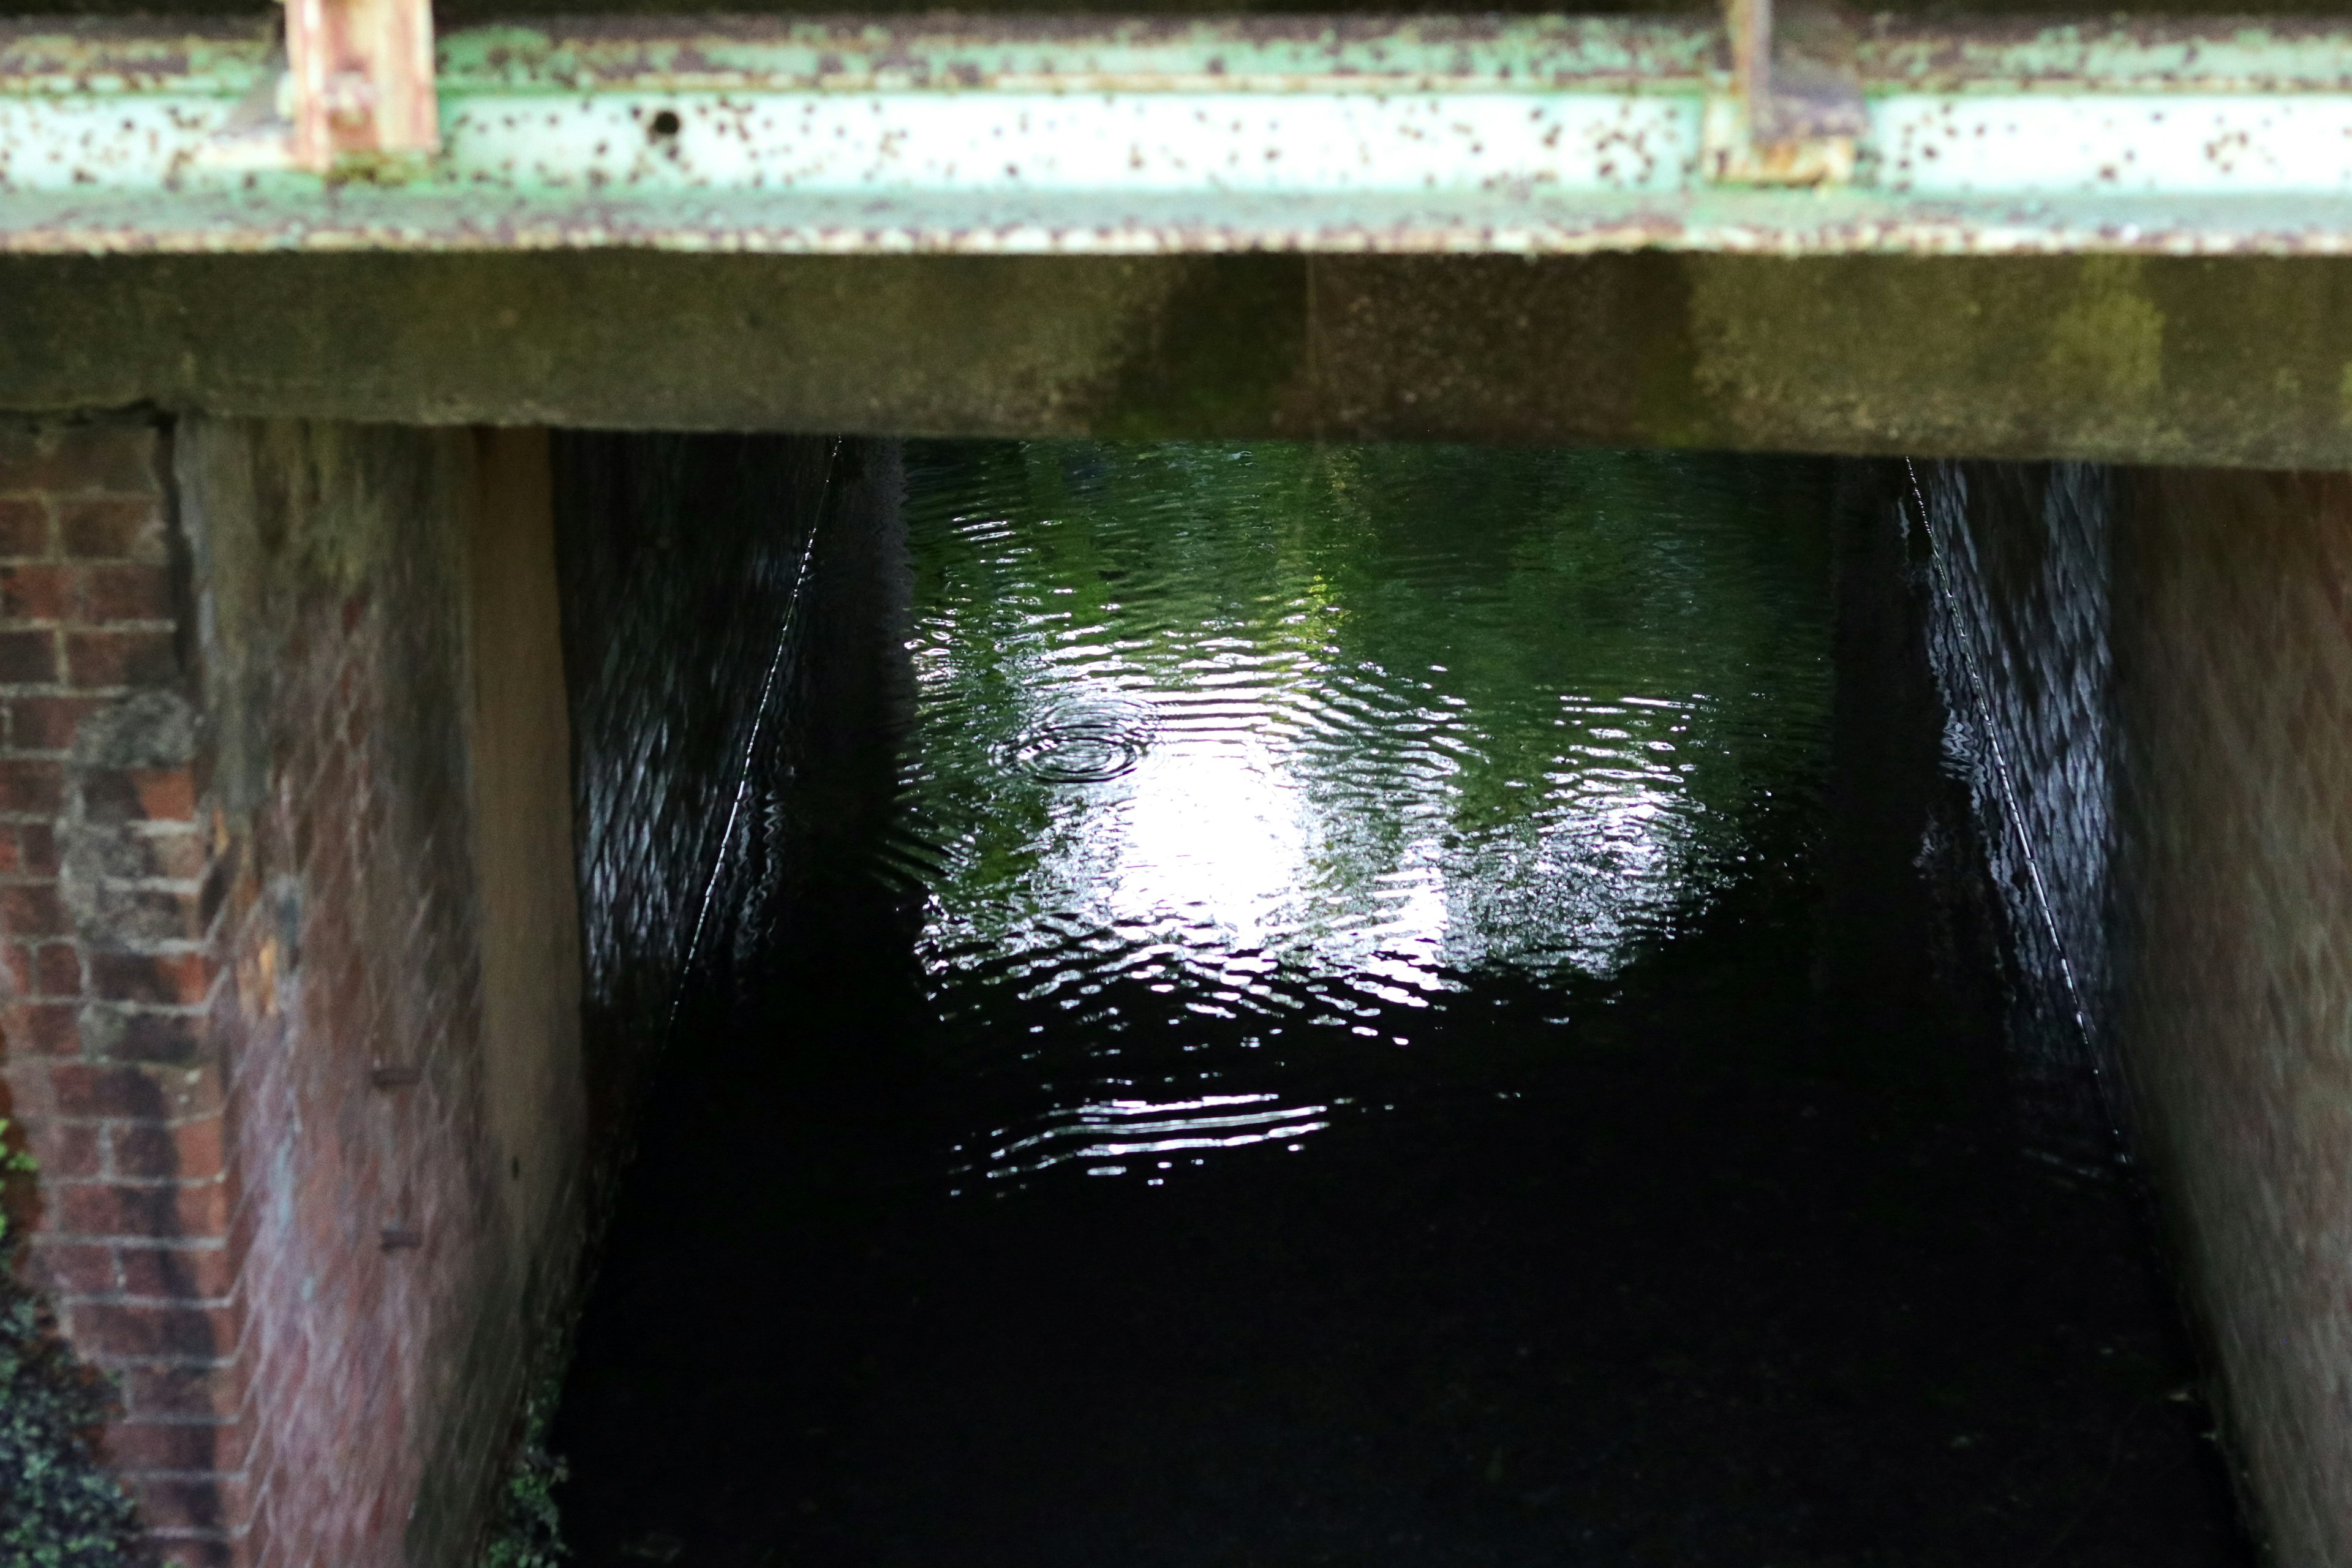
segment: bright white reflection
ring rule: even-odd
[[[920,714],[908,782],[924,840],[937,851],[922,950],[944,1020],[1035,1115],[967,1148],[975,1170],[1014,1174],[1061,1163],[1147,1177],[1227,1147],[1302,1138],[1328,1123],[1365,1064],[1446,1032],[1466,977],[1505,967],[1540,981],[1612,978],[1708,900],[1738,858],[1731,822],[1769,746],[1759,693],[1813,690],[1817,636],[1745,497],[1675,511],[1687,480],[1625,457],[1029,447],[947,474],[909,518],[919,577],[912,654]]]
[[[1108,780],[1056,784],[1055,813],[1018,877],[933,905],[929,949],[948,966],[984,952],[1044,949],[1048,959],[1080,932],[1113,933],[1197,973],[1223,972],[1234,953],[1265,954],[1295,976],[1341,980],[1370,995],[1407,1004],[1449,985],[1448,973],[1497,963],[1541,971],[1612,973],[1665,917],[1685,874],[1697,805],[1654,733],[1687,729],[1701,700],[1590,706],[1582,731],[1535,776],[1504,784],[1531,792],[1525,806],[1494,822],[1476,821],[1458,785],[1454,752],[1473,751],[1481,738],[1458,709],[1405,713],[1393,731],[1350,735],[1346,747],[1318,746],[1268,733],[1267,711],[1313,703],[1313,668],[1291,671],[1307,691],[1253,691],[1267,707],[1237,713],[1228,693],[1213,725],[1194,713],[1180,671],[1148,695],[1134,684],[1057,692],[1057,710],[1108,710],[1136,716],[1154,731],[1122,773]],[[1047,962],[1039,972],[1045,993],[1078,974]]]
[[[1086,1104],[1051,1119],[1043,1130],[999,1145],[987,1155],[986,1173],[991,1178],[1024,1174],[1067,1162],[1087,1163],[1093,1174],[1122,1174],[1126,1167],[1102,1163],[1302,1138],[1328,1127],[1332,1104],[1281,1105],[1274,1094],[1212,1095],[1165,1103],[1129,1099]]]

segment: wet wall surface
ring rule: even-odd
[[[2238,1563],[2245,1559],[2168,1297],[2113,1163],[2052,1158],[2049,1074],[2013,1050],[2001,931],[1917,640],[1855,638],[1836,623],[1883,557],[1833,540],[1843,503],[1824,467],[1623,455],[1049,444],[909,449],[907,722],[813,751],[761,797],[767,845],[795,866],[789,898],[748,891],[741,964],[694,994],[650,1100],[554,1437],[573,1468],[560,1499],[579,1560],[595,1563]]]
[[[2217,1385],[2220,1419],[2274,1562],[2334,1562],[2352,1553],[2352,1425],[2346,1420],[2347,1305],[2345,1230],[2343,977],[2352,970],[2341,801],[2346,490],[2339,475],[1924,462],[1900,470],[1885,507],[1927,552],[1936,585],[1926,619],[1999,888],[2016,933],[2013,1030],[2058,1101],[2069,1062],[2088,1062],[2105,1119],[2123,1123],[2162,1205],[2167,1252],[2177,1259]]]
[[[727,991],[745,913],[788,900],[760,806],[780,798],[803,751],[837,742],[839,709],[855,708],[887,724],[891,702],[868,674],[837,660],[823,683],[823,712],[802,646],[839,614],[871,610],[811,587],[876,579],[855,553],[896,505],[895,448],[841,439],[765,436],[685,437],[589,431],[561,434],[553,453],[567,684],[571,695],[584,949],[585,1032],[602,1145],[611,1145],[635,1074],[670,1036],[689,966],[710,994]],[[803,812],[817,806],[804,789],[793,795]]]
[[[2109,923],[2116,895],[2116,754],[2111,592],[2119,471],[2101,465],[1903,464],[1888,466],[1877,510],[1899,537],[1916,590],[1926,643],[1947,716],[1947,752],[1953,773],[1966,781],[1983,858],[2004,913],[2011,972],[2010,1034],[2021,1065],[2037,1079],[2028,1099],[2045,1126],[2038,1141],[2050,1153],[2090,1165],[2115,1157],[2118,1131],[2133,1123],[2116,1022],[2116,981]]]

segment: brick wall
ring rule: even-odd
[[[230,1230],[238,1191],[228,1172],[222,1065],[205,1047],[205,1018],[217,968],[206,946],[202,888],[210,853],[199,813],[198,729],[168,499],[168,449],[162,430],[142,423],[97,423],[0,431],[0,682],[7,725],[0,747],[0,935],[5,935],[6,1084],[41,1171],[28,1266],[83,1357],[121,1374],[123,1415],[105,1447],[157,1522],[172,1532],[209,1526],[218,1507],[196,1475],[240,1470],[248,1436],[231,1366],[242,1323]]]
[[[192,421],[171,432],[136,421],[17,426],[0,437],[0,698],[6,705],[0,931],[7,959],[6,1088],[42,1163],[29,1267],[79,1353],[120,1377],[124,1412],[103,1439],[166,1557],[189,1563],[446,1563],[463,1556],[479,1523],[538,1326],[558,1310],[575,1272],[581,1123],[564,727],[543,439],[469,433]]]
[[[2115,647],[2121,764],[2117,948],[2124,982],[2118,1019],[2148,1147],[2221,1376],[2231,1437],[2282,1565],[2352,1565],[2352,476],[2146,469],[2129,476],[2116,540]]]
[[[2110,1055],[2122,1082],[2100,1100],[2120,1116],[2160,1202],[2164,1228],[2214,1375],[2211,1393],[2255,1522],[2280,1563],[2352,1566],[2352,478],[2241,471],[1927,464],[1902,478],[1911,527],[1926,521],[1947,583],[1930,603],[1931,637],[1947,644],[1943,675],[2019,940],[2029,1027],[2080,1004],[2096,1060]]]

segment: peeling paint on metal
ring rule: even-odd
[[[1728,86],[1721,29],[1697,21],[1494,18],[605,23],[461,30],[440,43],[442,154],[425,165],[325,180],[266,164],[238,111],[274,79],[273,38],[257,26],[0,28],[0,250],[61,252],[649,247],[691,251],[1076,253],[1239,250],[1576,252],[1654,247],[1776,253],[2352,253],[2352,28],[2242,23],[1864,29],[1854,56],[1865,118],[1852,185],[1835,190],[1752,190],[1709,181],[1702,127]]]

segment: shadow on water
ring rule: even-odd
[[[1840,809],[1872,786],[1832,745],[1832,478],[1815,466],[1602,455],[1045,446],[917,448],[908,465],[913,719],[897,758],[833,758],[844,772],[896,766],[896,817],[846,835],[770,804],[806,868],[732,995],[707,998],[654,1092],[559,1423],[568,1533],[586,1563],[1180,1565],[1348,1563],[2237,1564],[2245,1559],[2166,1299],[2119,1182],[2033,1156],[2043,1114],[2001,1037],[2007,1008],[1957,784],[1908,779],[1915,812]],[[1871,963],[1843,909],[1904,935],[1918,962]],[[1858,901],[1823,883],[1877,877]]]

